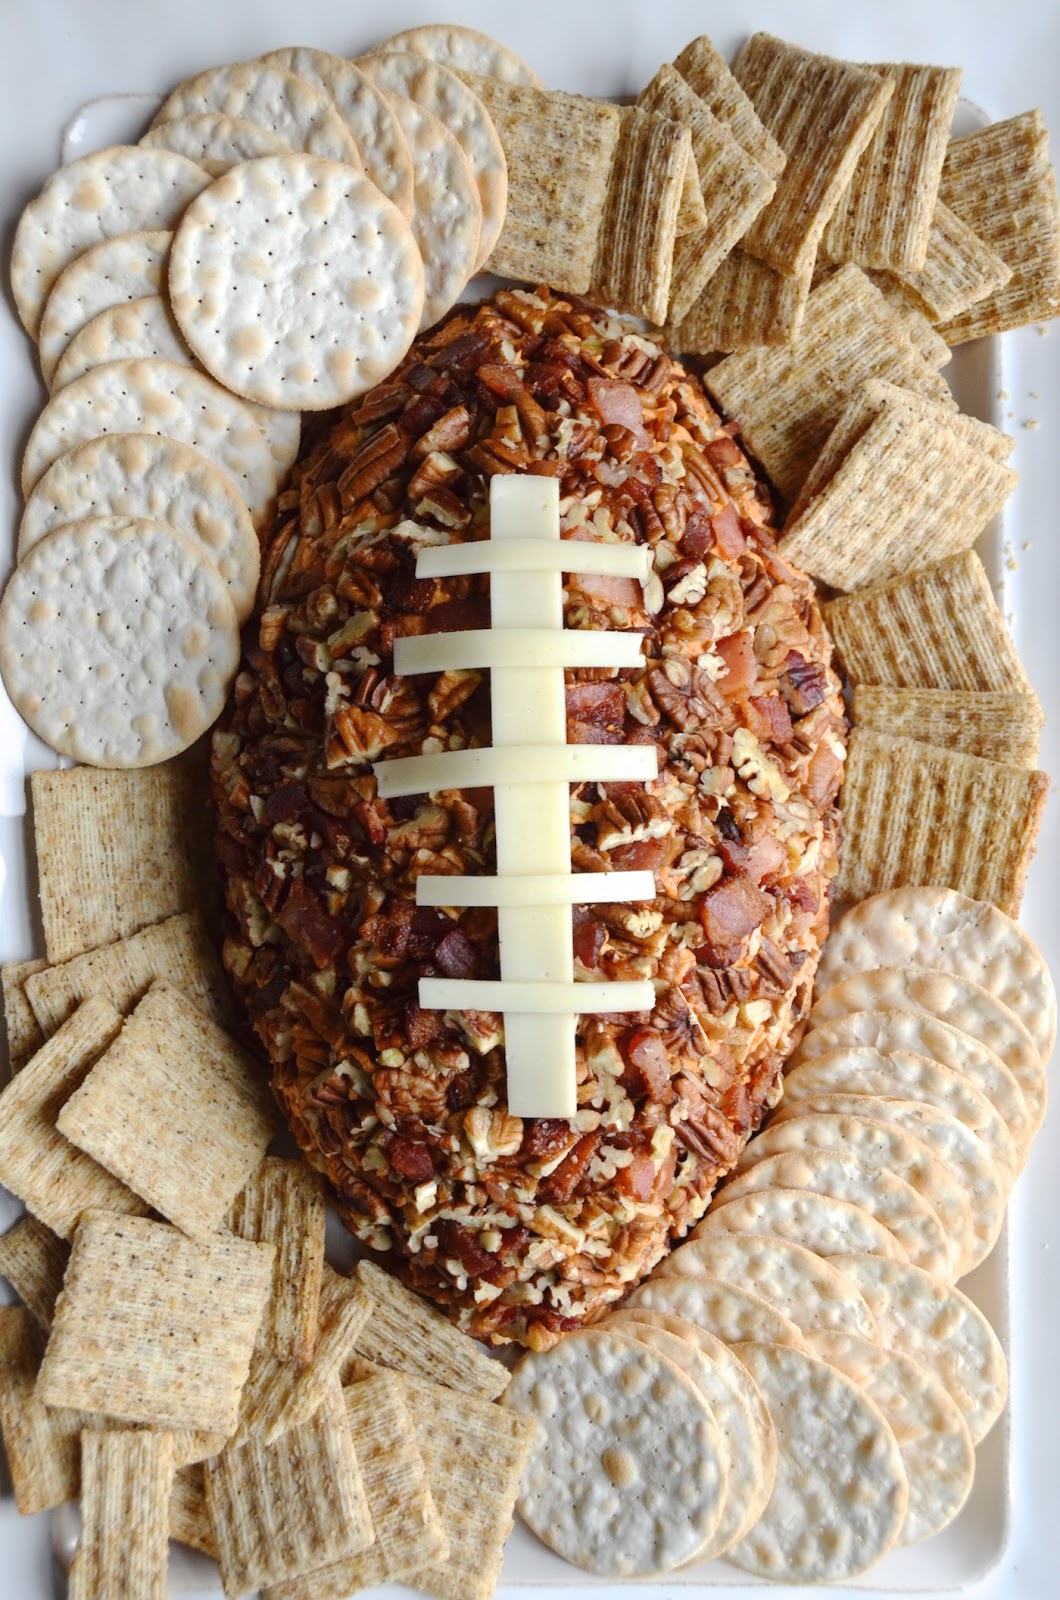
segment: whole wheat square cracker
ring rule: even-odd
[[[824,614],[847,677],[855,682],[909,688],[1031,692],[1031,686],[1008,632],[983,565],[974,551],[967,551],[925,569],[824,604]]]
[[[643,316],[657,325],[665,321],[673,271],[676,225],[685,168],[692,150],[691,132],[678,121],[633,107],[622,107],[619,138],[612,160],[589,292],[599,303],[627,314]]]
[[[32,1214],[26,1212],[0,1239],[0,1274],[8,1280],[25,1306],[45,1330],[50,1326],[69,1256],[69,1245]]]
[[[211,1556],[216,1557],[216,1546],[205,1497],[205,1470],[201,1462],[178,1469],[174,1476],[169,1504],[169,1537]]]
[[[897,406],[883,407],[795,522],[788,526],[779,547],[784,557],[837,590],[851,591],[928,565],[972,545],[984,525],[1000,510],[1016,483],[1016,472],[975,451],[945,426]]]
[[[81,1437],[82,1467],[81,1535],[70,1573],[69,1598],[75,1600],[167,1600],[169,1503],[174,1473],[172,1437],[165,1433],[87,1430]]]
[[[206,1500],[225,1594],[230,1597],[312,1573],[316,1569],[369,1548],[374,1538],[372,1519],[346,1415],[342,1390],[336,1376],[324,1401],[311,1419],[290,1428],[271,1446],[258,1438],[231,1444],[205,1467]]]
[[[230,1204],[261,1163],[278,1123],[264,1070],[237,1042],[176,988],[156,982],[137,1005],[115,1039],[61,1109],[56,1124],[65,1137],[125,1183],[155,1210],[193,1238],[208,1239],[222,1224]]]
[[[30,778],[40,897],[48,960],[53,964],[128,936],[175,913],[192,910],[198,903],[196,886],[202,879],[206,795],[198,771],[188,764],[168,763],[151,768],[126,771],[86,767],[34,772]]]
[[[763,167],[769,177],[778,178],[786,163],[786,155],[759,117],[752,103],[709,38],[704,34],[691,41],[675,59],[673,65],[716,119],[726,126],[743,149]]]
[[[443,1600],[489,1600],[496,1585],[522,1477],[536,1434],[535,1419],[421,1378],[405,1375],[401,1382],[426,1468],[428,1481],[450,1548],[446,1561],[417,1572],[415,1586]]]
[[[620,117],[617,108],[590,99],[469,75],[466,79],[490,114],[503,146],[509,175],[508,205],[501,234],[487,264],[490,272],[534,283],[547,282],[576,294],[589,290],[612,157],[619,137]]]
[[[693,353],[728,352],[751,346],[789,345],[800,331],[811,287],[811,272],[792,277],[779,273],[738,246],[723,260],[680,321],[666,329],[666,337],[673,348]],[[675,279],[678,272],[681,240],[675,256]]]
[[[893,283],[901,288],[934,324],[944,323],[1004,287],[1012,277],[1012,269],[993,248],[941,201],[936,200],[924,263],[919,270],[885,274]]]
[[[24,989],[25,978],[42,970],[49,964],[43,957],[28,960],[7,962],[0,968],[10,1076],[14,1076],[44,1042],[44,1036]]]
[[[812,265],[821,235],[892,97],[895,82],[879,73],[790,45],[765,33],[756,33],[747,41],[733,66],[733,73],[788,158],[773,200],[744,236],[744,248],[779,271],[796,276]]]
[[[272,1289],[259,1334],[259,1345],[282,1359],[310,1362],[316,1344],[324,1251],[326,1216],[322,1180],[304,1163],[267,1156],[234,1201],[225,1220],[230,1231],[241,1238],[271,1241],[276,1247]]]
[[[475,1342],[455,1328],[441,1313],[373,1262],[362,1260],[356,1267],[356,1278],[373,1300],[371,1314],[354,1341],[358,1354],[383,1366],[493,1400],[507,1387],[508,1369],[484,1353]]]
[[[1043,715],[1037,696],[1029,692],[981,692],[961,690],[912,689],[859,685],[853,689],[852,717],[855,723],[888,734],[920,738],[928,743],[1011,765],[1032,768],[1037,766]]]
[[[821,250],[830,259],[901,272],[920,270],[924,265],[933,212],[962,75],[961,70],[927,65],[863,63],[867,70],[879,72],[894,82],[894,92],[822,236]]]
[[[80,1430],[89,1420],[83,1413],[45,1406],[34,1392],[46,1335],[25,1306],[0,1307],[0,1427],[17,1508],[21,1515],[30,1515],[59,1505],[77,1496],[80,1479]]]
[[[1017,915],[1048,791],[1048,775],[943,749],[911,739],[881,734],[862,726],[851,735],[842,795],[845,841],[837,891],[840,898],[859,900],[878,892],[910,884],[939,885],[994,904],[1011,916]]]
[[[96,1411],[124,1422],[142,1422],[161,1428],[198,1429],[230,1435],[236,1428],[240,1398],[271,1278],[273,1247],[220,1236],[201,1244],[167,1224],[95,1211],[85,1214],[78,1229],[38,1383],[38,1396],[47,1404]]]
[[[126,938],[32,974],[25,979],[26,994],[45,1036],[50,1036],[84,999],[103,995],[123,1014],[127,1014],[155,980],[172,984],[221,1024],[232,1021],[232,1004],[223,970],[203,918],[182,912]]]
[[[950,142],[940,186],[940,199],[1012,268],[1012,278],[1002,287],[944,323],[940,331],[950,344],[956,344],[1034,322],[1044,322],[1060,314],[1060,204],[1055,171],[1049,160],[1047,131],[1041,111],[1033,110]]]

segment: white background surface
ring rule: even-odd
[[[998,120],[1039,105],[1054,135],[1053,156],[1060,155],[1060,8],[1059,0],[806,0],[798,6],[771,0],[526,0],[518,6],[467,0],[370,5],[328,0],[0,0],[0,247],[5,305],[0,308],[0,573],[6,573],[19,510],[17,463],[41,395],[30,349],[12,309],[5,268],[17,213],[56,164],[62,123],[88,98],[117,92],[162,91],[203,66],[291,43],[310,43],[351,55],[387,33],[425,19],[462,21],[497,33],[528,59],[551,86],[604,95],[633,93],[691,37],[706,30],[729,56],[748,33],[764,27],[816,49],[855,59],[931,61],[964,67],[963,92]],[[965,1593],[992,1600],[1041,1600],[1057,1591],[1060,1550],[1060,1365],[1055,1357],[1060,1319],[1060,1232],[1055,1175],[1060,1168],[1060,1110],[1053,1109],[1016,1193],[1012,1213],[1012,1525],[1009,1545],[996,1571]],[[1019,648],[1048,715],[1041,764],[1060,776],[1060,447],[1060,322],[1043,336],[1033,328],[1004,336],[1004,422],[1016,437],[1020,485],[1008,509],[1005,528],[1017,569],[1006,572],[1007,602]],[[0,959],[27,955],[27,864],[22,832],[22,771],[46,761],[0,695]],[[53,1593],[46,1518],[20,1522],[7,1495],[0,1503],[0,1600],[44,1600]],[[1053,796],[1022,917],[1059,972],[1060,803]],[[691,1595],[663,1584],[639,1589],[641,1596]],[[551,1596],[578,1596],[576,1584]]]

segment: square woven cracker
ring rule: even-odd
[[[862,63],[866,70],[875,71],[894,81],[894,92],[824,232],[820,247],[828,259],[901,272],[920,270],[924,264],[935,203],[962,75],[960,70],[927,65]]]
[[[16,1074],[44,1041],[44,1037],[25,992],[24,983],[27,977],[46,968],[48,964],[42,957],[28,960],[7,962],[0,968],[10,1076]]]
[[[0,1238],[0,1274],[8,1280],[26,1307],[44,1328],[50,1327],[56,1299],[60,1290],[69,1256],[69,1245],[36,1217],[27,1213]]]
[[[26,994],[45,1036],[52,1034],[81,1001],[94,994],[107,998],[121,1013],[127,1014],[155,980],[170,983],[222,1024],[232,1021],[232,1005],[223,970],[203,919],[183,912],[134,935],[30,975],[25,981]]]
[[[206,1239],[221,1226],[229,1205],[260,1164],[278,1124],[264,1069],[207,1015],[176,989],[156,982],[134,1009],[116,1038],[57,1115],[58,1131],[139,1194],[153,1209],[193,1237]]]
[[[0,1307],[0,1427],[17,1508],[21,1515],[31,1515],[77,1497],[80,1478],[80,1432],[89,1420],[83,1413],[44,1406],[34,1391],[46,1334],[24,1306]]]
[[[372,1521],[350,1431],[341,1387],[336,1376],[324,1401],[311,1419],[289,1429],[271,1446],[256,1438],[230,1445],[205,1467],[206,1498],[225,1595],[236,1596],[303,1575],[368,1548],[374,1540]]]
[[[934,324],[943,323],[1005,286],[1012,278],[1012,270],[999,254],[939,199],[935,206],[924,265],[920,270],[884,275],[902,289]]]
[[[742,247],[779,271],[795,276],[812,267],[821,235],[872,136],[894,91],[893,81],[872,70],[801,49],[764,33],[756,33],[746,42],[733,66],[733,73],[788,158],[771,204],[750,227]]]
[[[216,1556],[216,1546],[205,1497],[205,1473],[203,1465],[199,1463],[181,1468],[175,1473],[169,1503],[169,1534],[171,1538],[211,1556]]]
[[[785,348],[740,350],[706,372],[703,382],[728,418],[740,423],[746,448],[757,457],[782,493],[793,499],[841,413],[847,393],[867,377],[885,378],[956,409],[946,382],[922,358],[886,301],[860,269],[848,264],[827,277],[810,293],[798,338]]]
[[[780,541],[779,549],[784,558],[836,589],[849,591],[927,566],[972,545],[984,525],[1000,510],[1016,483],[1015,471],[968,447],[966,442],[943,424],[900,407],[884,405]]]
[[[174,1474],[172,1439],[167,1433],[93,1430],[82,1433],[81,1535],[70,1573],[69,1600],[167,1600],[169,1503]]]
[[[591,296],[602,305],[661,324],[666,318],[673,268],[677,216],[683,184],[683,176],[692,148],[690,131],[676,120],[632,107],[622,107],[620,134],[611,165],[590,290]]]
[[[429,1485],[449,1543],[449,1558],[433,1567],[421,1570],[415,1578],[416,1587],[443,1600],[490,1600],[498,1580],[505,1542],[512,1527],[515,1502],[537,1430],[533,1418],[419,1378],[403,1378],[405,1396],[426,1467]]]
[[[855,723],[883,733],[921,739],[926,743],[1017,766],[1033,768],[1037,765],[1043,714],[1037,696],[1028,692],[981,692],[962,690],[913,689],[862,685],[853,689],[852,717]]]
[[[486,265],[490,272],[535,283],[547,282],[576,294],[589,290],[612,158],[619,137],[620,119],[618,109],[584,97],[541,90],[471,75],[466,79],[489,112],[504,149],[509,177],[507,210],[500,237]]]
[[[32,773],[31,786],[41,908],[48,959],[53,964],[124,937],[176,913],[193,909],[198,903],[196,885],[204,882],[202,845],[210,830],[205,826],[205,796],[201,773],[187,763],[168,763],[157,767],[125,771],[82,767]]]
[[[1049,162],[1047,130],[1040,111],[1034,110],[950,142],[940,186],[940,199],[1009,265],[1013,274],[1005,285],[944,323],[940,331],[951,345],[1060,315],[1060,208],[1055,170]]]
[[[824,604],[824,615],[847,677],[854,682],[916,688],[1031,692],[1031,686],[1008,632],[980,559],[970,550],[923,570]]]
[[[737,350],[748,346],[789,345],[799,334],[810,292],[811,272],[794,277],[781,274],[738,247],[723,260],[680,322],[667,328],[666,339],[673,349],[695,353]],[[681,240],[675,256],[675,275],[680,253]]]
[[[231,1206],[225,1225],[240,1238],[271,1241],[276,1248],[272,1288],[259,1334],[259,1346],[284,1360],[309,1362],[316,1344],[324,1251],[326,1212],[321,1178],[303,1163],[267,1157]]]
[[[232,1434],[237,1424],[240,1397],[271,1280],[273,1247],[220,1236],[200,1244],[165,1223],[90,1211],[78,1228],[41,1373],[38,1392],[45,1403],[97,1411],[121,1421]]]
[[[63,1238],[70,1238],[84,1209],[103,1206],[118,1212],[143,1212],[142,1200],[89,1156],[76,1148],[57,1130],[57,1120],[63,1106],[115,1038],[122,1024],[118,1012],[104,999],[88,999],[41,1048],[0,1095],[0,1179],[44,1223]]]
[[[355,1340],[356,1351],[371,1362],[492,1400],[504,1391],[509,1377],[507,1369],[484,1353],[476,1343],[454,1327],[440,1312],[373,1262],[363,1260],[357,1264],[356,1277],[373,1301],[371,1314]]]
[[[1017,916],[1048,790],[1048,775],[940,748],[918,741],[855,727],[851,735],[842,794],[844,840],[837,891],[841,899],[861,900],[873,894],[909,884],[949,887],[973,899],[989,901],[1010,916]]]
[[[714,46],[708,36],[704,34],[690,42],[676,58],[673,64],[715,118],[726,126],[743,149],[773,178],[779,177],[786,163],[785,153],[760,119],[752,103],[733,75],[727,63]]]

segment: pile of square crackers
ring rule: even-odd
[[[28,1209],[0,1241],[0,1269],[22,1302],[0,1308],[0,1422],[18,1509],[26,1515],[81,1497],[81,1537],[71,1573],[71,1596],[165,1596],[168,1542],[171,1536],[215,1556],[229,1597],[261,1589],[276,1600],[339,1597],[383,1581],[404,1580],[449,1600],[486,1600],[496,1582],[534,1423],[494,1404],[509,1373],[381,1269],[365,1261],[347,1278],[326,1265],[323,1184],[303,1163],[266,1154],[278,1124],[263,1071],[233,1036],[223,978],[205,932],[190,839],[202,775],[188,765],[133,772],[78,770],[34,774],[32,788],[48,961],[8,964],[2,971],[13,1078],[0,1094],[0,1180]]]

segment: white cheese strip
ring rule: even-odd
[[[657,749],[653,746],[534,744],[504,747],[496,744],[490,747],[438,752],[374,764],[380,797],[391,798],[470,787],[510,787],[591,782],[651,781],[658,775]],[[537,704],[528,690],[517,706],[517,718],[528,732]],[[531,834],[541,829],[540,819],[535,818]],[[528,669],[505,669],[514,672],[523,670],[528,678],[535,675]],[[497,715],[494,709],[494,736],[496,740]]]
[[[557,540],[552,544],[523,536],[500,544],[494,535],[488,540],[424,548],[418,553],[416,577],[434,578],[487,573],[495,574],[562,573],[630,577],[646,584],[650,572],[651,552],[647,546]],[[499,475],[492,485],[506,480]],[[525,623],[525,615],[520,611],[519,621]]]
[[[642,665],[642,636],[635,632],[518,628],[502,630],[472,630],[398,638],[394,648],[394,664],[397,675],[477,669],[518,668],[628,668]]]
[[[655,1003],[654,987],[650,981],[612,981],[553,983],[505,979],[493,980],[422,978],[419,987],[420,1006],[427,1009],[504,1011],[506,1032],[506,1055],[511,1046],[507,1038],[507,1018],[510,1013],[549,1016],[593,1015],[651,1011]],[[511,1109],[511,1061],[508,1057],[508,1100]],[[537,1115],[569,1115],[573,1113],[538,1110]],[[539,1061],[536,1068],[539,1074],[548,1064]]]
[[[549,905],[589,905],[653,900],[655,896],[654,875],[649,871],[634,870],[570,874],[536,874],[493,877],[448,876],[423,874],[416,879],[416,900],[419,905],[441,907],[495,907]]]

